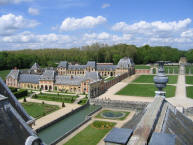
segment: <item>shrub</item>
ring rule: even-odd
[[[26,90],[24,90],[20,89],[19,91],[12,93],[17,97],[15,98],[19,98],[24,97],[28,95],[28,91]]]
[[[17,88],[9,87],[10,91],[11,89],[11,92],[15,93],[13,92],[17,92]]]
[[[100,121],[96,121],[93,123],[93,127],[100,129],[108,129],[113,127],[114,125],[114,124],[110,122]]]

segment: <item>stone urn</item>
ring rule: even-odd
[[[165,88],[168,82],[168,77],[165,75],[164,66],[165,63],[169,63],[166,61],[158,61],[159,67],[157,75],[154,77],[154,81],[155,85],[158,89],[160,91],[156,91],[156,95],[157,93],[158,92],[162,92],[163,94],[163,88]]]

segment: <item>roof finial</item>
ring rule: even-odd
[[[157,75],[154,77],[154,81],[155,85],[158,89],[160,91],[155,91],[156,95],[156,96],[160,96],[165,97],[165,93],[167,92],[163,91],[163,88],[165,88],[168,81],[168,78],[165,74],[164,68],[164,64],[168,63],[168,61],[159,61],[157,62],[159,65],[159,67]]]

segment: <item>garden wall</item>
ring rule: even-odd
[[[149,69],[135,69],[135,73],[138,74],[152,74],[152,71]]]
[[[146,102],[142,102],[126,101],[113,100],[105,99],[90,99],[90,104],[99,105],[106,108],[114,108],[121,109],[136,110],[142,110],[149,104]]]

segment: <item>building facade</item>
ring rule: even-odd
[[[61,61],[56,69],[52,68],[45,68],[47,69],[40,68],[40,66],[36,63],[28,70],[20,70],[16,69],[12,70],[11,71],[7,76],[6,78],[6,82],[7,86],[11,87],[29,89],[37,90],[54,91],[54,90],[59,91],[75,93],[80,94],[85,93],[86,95],[89,91],[89,87],[94,88],[94,92],[101,91],[99,92],[104,92],[104,81],[102,77],[113,76],[113,77],[118,76],[125,73],[133,74],[135,72],[134,65],[133,61],[131,59],[127,58],[122,58],[117,65],[102,63],[104,64],[98,64],[94,61],[90,61],[85,65],[71,65],[66,61]]]

